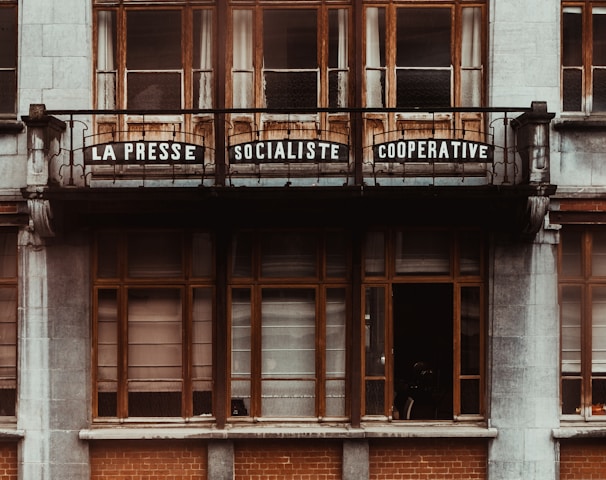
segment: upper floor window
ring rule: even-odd
[[[570,112],[582,112],[587,113],[606,112],[606,3],[586,1],[572,4],[564,4],[562,14],[562,87],[563,111]]]
[[[213,11],[207,9],[165,7],[140,9],[124,7],[96,10],[96,59],[97,107],[103,109],[123,108],[144,110],[151,109],[212,108],[213,52]]]
[[[15,114],[16,110],[17,88],[17,10],[16,6],[5,5],[0,5],[0,44],[2,47],[0,49],[0,115],[7,114]]]
[[[15,416],[17,379],[17,235],[13,232],[0,233],[0,416]]]
[[[237,108],[263,107],[280,109],[287,108],[347,107],[348,57],[348,9],[315,8],[260,8],[256,10],[236,9],[232,10],[233,32],[233,106]]]
[[[606,410],[606,232],[602,229],[582,229],[564,228],[561,234],[559,270],[559,283],[561,326],[561,395],[562,415],[579,415],[587,419],[594,417],[605,420]]]
[[[435,7],[402,6],[370,7],[365,10],[366,36],[365,62],[366,68],[366,102],[368,107],[396,107],[407,108],[424,107],[481,106],[483,78],[483,27],[484,7],[479,5],[466,6],[442,4]],[[396,32],[392,36],[387,32]]]

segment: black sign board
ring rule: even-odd
[[[231,164],[248,163],[314,163],[349,162],[349,150],[347,145],[338,143],[319,140],[299,140],[283,139],[252,142],[234,145],[229,147],[229,160]]]
[[[136,141],[134,142],[117,142],[93,145],[84,148],[84,160],[86,165],[120,164],[144,164],[148,165],[161,164],[204,164],[204,147],[199,145],[178,142],[158,141]]]
[[[374,162],[487,162],[492,161],[494,154],[494,147],[488,144],[466,140],[444,139],[413,139],[409,140],[401,140],[374,145]]]

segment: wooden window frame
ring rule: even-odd
[[[13,237],[14,243],[14,262],[10,269],[4,276],[0,275],[0,289],[11,292],[14,303],[14,309],[10,318],[8,315],[3,316],[3,323],[11,326],[12,341],[8,341],[2,344],[3,349],[9,348],[13,350],[14,364],[6,365],[2,365],[2,370],[6,373],[0,376],[0,382],[2,389],[2,395],[0,398],[0,417],[15,417],[16,413],[18,384],[17,385],[18,361],[18,356],[19,352],[18,345],[18,259],[18,235],[16,231],[6,230],[2,235]],[[11,371],[7,375],[5,369]],[[8,339],[11,339],[11,335],[7,335]],[[6,331],[2,332],[6,335]]]
[[[181,365],[182,371],[180,381],[182,383],[180,416],[169,416],[171,422],[186,420],[191,421],[206,421],[214,419],[215,402],[214,385],[215,329],[216,291],[214,266],[209,275],[194,277],[192,258],[193,249],[192,236],[199,233],[208,235],[213,244],[212,236],[206,232],[179,230],[148,230],[147,234],[172,232],[181,236],[182,258],[182,271],[179,276],[157,277],[129,277],[127,252],[128,234],[141,233],[135,230],[109,230],[96,232],[94,244],[92,262],[93,279],[92,298],[92,341],[93,417],[95,421],[143,421],[145,416],[129,416],[128,407],[128,369],[129,365],[128,354],[129,341],[128,336],[128,289],[150,289],[173,290],[181,292]],[[101,381],[98,377],[99,359],[99,347],[98,296],[100,291],[112,291],[116,292],[117,367],[116,415],[99,416],[99,385]],[[197,289],[209,291],[211,314],[211,376],[203,379],[194,379],[193,374],[194,343],[193,322],[194,293]],[[117,274],[113,276],[99,276],[99,234],[113,236],[116,240],[117,250],[115,254]],[[194,411],[194,389],[193,385],[195,380],[201,380],[210,384],[212,412],[196,413]],[[208,253],[213,262],[215,255],[212,251]]]
[[[385,2],[364,4],[364,17],[366,18],[367,8],[383,8],[385,13],[385,31],[384,46],[385,64],[378,69],[385,71],[384,107],[397,108],[397,87],[396,72],[406,67],[396,65],[397,19],[399,10],[408,8],[419,9],[449,8],[451,12],[451,41],[450,45],[451,53],[451,107],[458,107],[463,106],[461,72],[470,68],[462,66],[462,25],[463,9],[476,7],[481,9],[481,49],[480,58],[481,64],[478,68],[481,75],[478,107],[484,105],[486,92],[485,83],[485,76],[487,45],[487,2],[482,0],[474,1],[453,0],[441,2],[414,1],[405,3],[397,0],[389,0]],[[369,71],[367,54],[364,54],[364,70]],[[368,89],[366,73],[364,79],[364,92]]]
[[[563,1],[561,5],[562,31],[562,36],[561,91],[561,102],[563,112],[568,115],[572,115],[576,114],[580,115],[603,114],[606,109],[606,106],[601,110],[595,110],[593,103],[593,86],[594,70],[601,70],[606,73],[606,66],[602,65],[597,68],[593,61],[593,8],[596,7],[606,9],[606,2],[602,1],[584,0],[579,0],[575,1]],[[581,46],[582,64],[573,66],[564,65],[564,17],[566,8],[574,8],[581,9]],[[565,72],[570,70],[576,70],[581,72],[581,98],[577,100],[580,102],[580,109],[566,110],[564,88]]]
[[[593,236],[595,232],[605,233],[602,227],[590,227],[586,228],[570,226],[565,226],[561,234],[564,237],[567,233],[579,235],[580,239],[579,251],[580,255],[579,274],[566,274],[563,268],[564,259],[563,246],[564,238],[560,241],[558,251],[558,277],[560,304],[563,300],[563,289],[568,288],[578,289],[581,306],[579,313],[580,321],[580,373],[576,374],[563,372],[563,362],[560,362],[561,401],[562,407],[561,415],[563,419],[577,420],[581,418],[587,421],[606,421],[606,411],[593,404],[592,380],[596,377],[606,381],[606,376],[594,375],[592,363],[593,346],[592,323],[592,313],[593,307],[592,290],[596,288],[606,288],[606,276],[593,275],[592,269]],[[580,381],[580,403],[574,413],[567,412],[564,403],[564,382]],[[564,351],[563,334],[561,331],[560,339],[562,356]],[[561,330],[565,322],[561,321]]]
[[[247,291],[250,303],[250,373],[246,376],[236,376],[232,373],[233,345],[232,330],[233,320],[229,321],[230,354],[228,360],[229,382],[227,399],[228,403],[227,407],[232,414],[228,419],[232,422],[242,421],[244,417],[253,418],[259,421],[276,421],[277,419],[291,421],[346,421],[349,415],[348,369],[350,350],[347,338],[351,328],[349,324],[351,316],[351,296],[349,254],[345,252],[346,270],[342,276],[336,277],[329,276],[326,271],[327,264],[325,243],[327,230],[311,230],[317,239],[316,258],[317,275],[313,276],[301,276],[295,277],[279,276],[264,277],[261,272],[261,241],[267,233],[274,234],[285,231],[271,230],[256,230],[244,232],[251,237],[251,255],[252,267],[250,276],[229,275],[229,311],[228,318],[232,319],[233,291]],[[262,348],[262,332],[263,324],[261,312],[263,291],[307,290],[315,292],[315,375],[314,414],[307,416],[287,415],[286,418],[273,415],[262,416],[263,402],[261,390],[263,379],[261,368]],[[327,376],[326,367],[327,293],[331,290],[342,290],[344,294],[345,314],[343,337],[345,356],[344,376]],[[326,397],[326,385],[329,380],[343,381],[344,387],[344,410],[342,415],[331,416],[327,415]],[[232,393],[232,382],[249,382],[250,399],[246,399],[246,412],[234,414],[232,401],[243,400]],[[311,233],[306,230],[297,230],[293,233]],[[302,380],[309,381],[312,377],[306,377]],[[233,272],[233,263],[228,270]],[[300,379],[292,377],[296,381]]]
[[[0,91],[0,97],[6,96],[7,100],[1,99],[0,104],[3,107],[0,111],[0,118],[14,118],[17,112],[18,92],[17,73],[18,51],[18,31],[19,27],[18,20],[18,9],[16,1],[10,0],[6,3],[0,3],[0,13],[12,12],[14,19],[14,25],[15,35],[12,41],[9,45],[3,44],[2,49],[12,49],[14,52],[14,65],[0,65],[0,75],[5,76],[12,76],[13,86],[8,95],[6,90]],[[5,101],[7,104],[5,109],[4,106]],[[12,102],[12,106],[7,105]]]
[[[478,229],[409,229],[401,228],[372,231],[368,233],[384,232],[386,267],[384,273],[363,274],[362,283],[363,293],[368,289],[377,288],[384,288],[384,330],[385,366],[384,375],[375,375],[367,376],[365,370],[365,347],[361,345],[362,380],[360,385],[352,388],[358,389],[362,401],[361,410],[364,420],[407,420],[404,418],[394,419],[394,373],[393,290],[395,286],[416,284],[451,285],[453,298],[453,328],[452,335],[453,367],[452,378],[453,382],[452,401],[453,421],[476,421],[484,418],[486,405],[486,307],[486,243],[483,232]],[[450,265],[448,273],[432,275],[397,275],[395,269],[395,234],[409,232],[432,232],[437,235],[450,235]],[[461,290],[466,287],[479,288],[479,371],[475,374],[466,374],[461,371]],[[461,235],[466,232],[476,232],[480,241],[478,256],[479,262],[477,275],[460,273],[460,258]],[[384,381],[384,404],[380,412],[367,413],[365,388],[366,381]],[[478,411],[473,413],[462,413],[461,390],[462,381],[477,381],[479,390]],[[360,322],[361,338],[365,338],[366,295],[362,294],[362,318]],[[363,258],[363,273],[365,259]],[[429,421],[436,419],[422,419]]]

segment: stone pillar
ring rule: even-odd
[[[26,432],[19,449],[19,478],[23,480],[42,480],[90,478],[88,444],[79,440],[79,431],[88,427],[90,416],[90,314],[89,303],[90,287],[88,279],[89,253],[86,237],[75,236],[61,241],[46,242],[28,228],[20,234],[20,275],[19,342],[18,428]]]
[[[232,441],[210,441],[208,444],[208,480],[233,480],[234,476],[234,447]]]
[[[490,311],[492,315],[489,331],[489,412],[490,426],[498,428],[498,435],[489,446],[488,476],[490,480],[557,480],[556,445],[552,437],[552,429],[559,425],[559,322],[557,296],[557,235],[555,231],[541,230],[531,242],[515,241],[501,236],[493,242]]]
[[[367,440],[344,440],[343,445],[342,472],[342,480],[369,480],[369,445]]]

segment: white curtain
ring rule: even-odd
[[[116,84],[114,50],[114,13],[111,11],[99,11],[97,17],[97,107],[103,109],[112,109],[116,107],[115,103],[116,95]]]
[[[347,10],[343,9],[339,9],[338,12],[338,80],[338,107],[347,107],[348,87],[348,74],[347,70],[348,66],[348,21]]]
[[[200,13],[200,53],[199,64],[200,72],[199,87],[198,108],[212,108],[212,10],[202,10]]]
[[[381,68],[381,51],[379,19],[379,8],[374,7],[366,9],[366,102],[368,107],[383,107],[383,100],[381,80],[382,71]]]
[[[248,108],[253,106],[253,18],[251,10],[233,10],[233,17],[233,107],[238,108]]]
[[[481,102],[482,62],[482,39],[481,34],[482,28],[481,17],[481,8],[477,7],[472,7],[468,8],[463,8],[462,13],[461,77],[461,105],[467,107],[473,107],[480,106]]]

